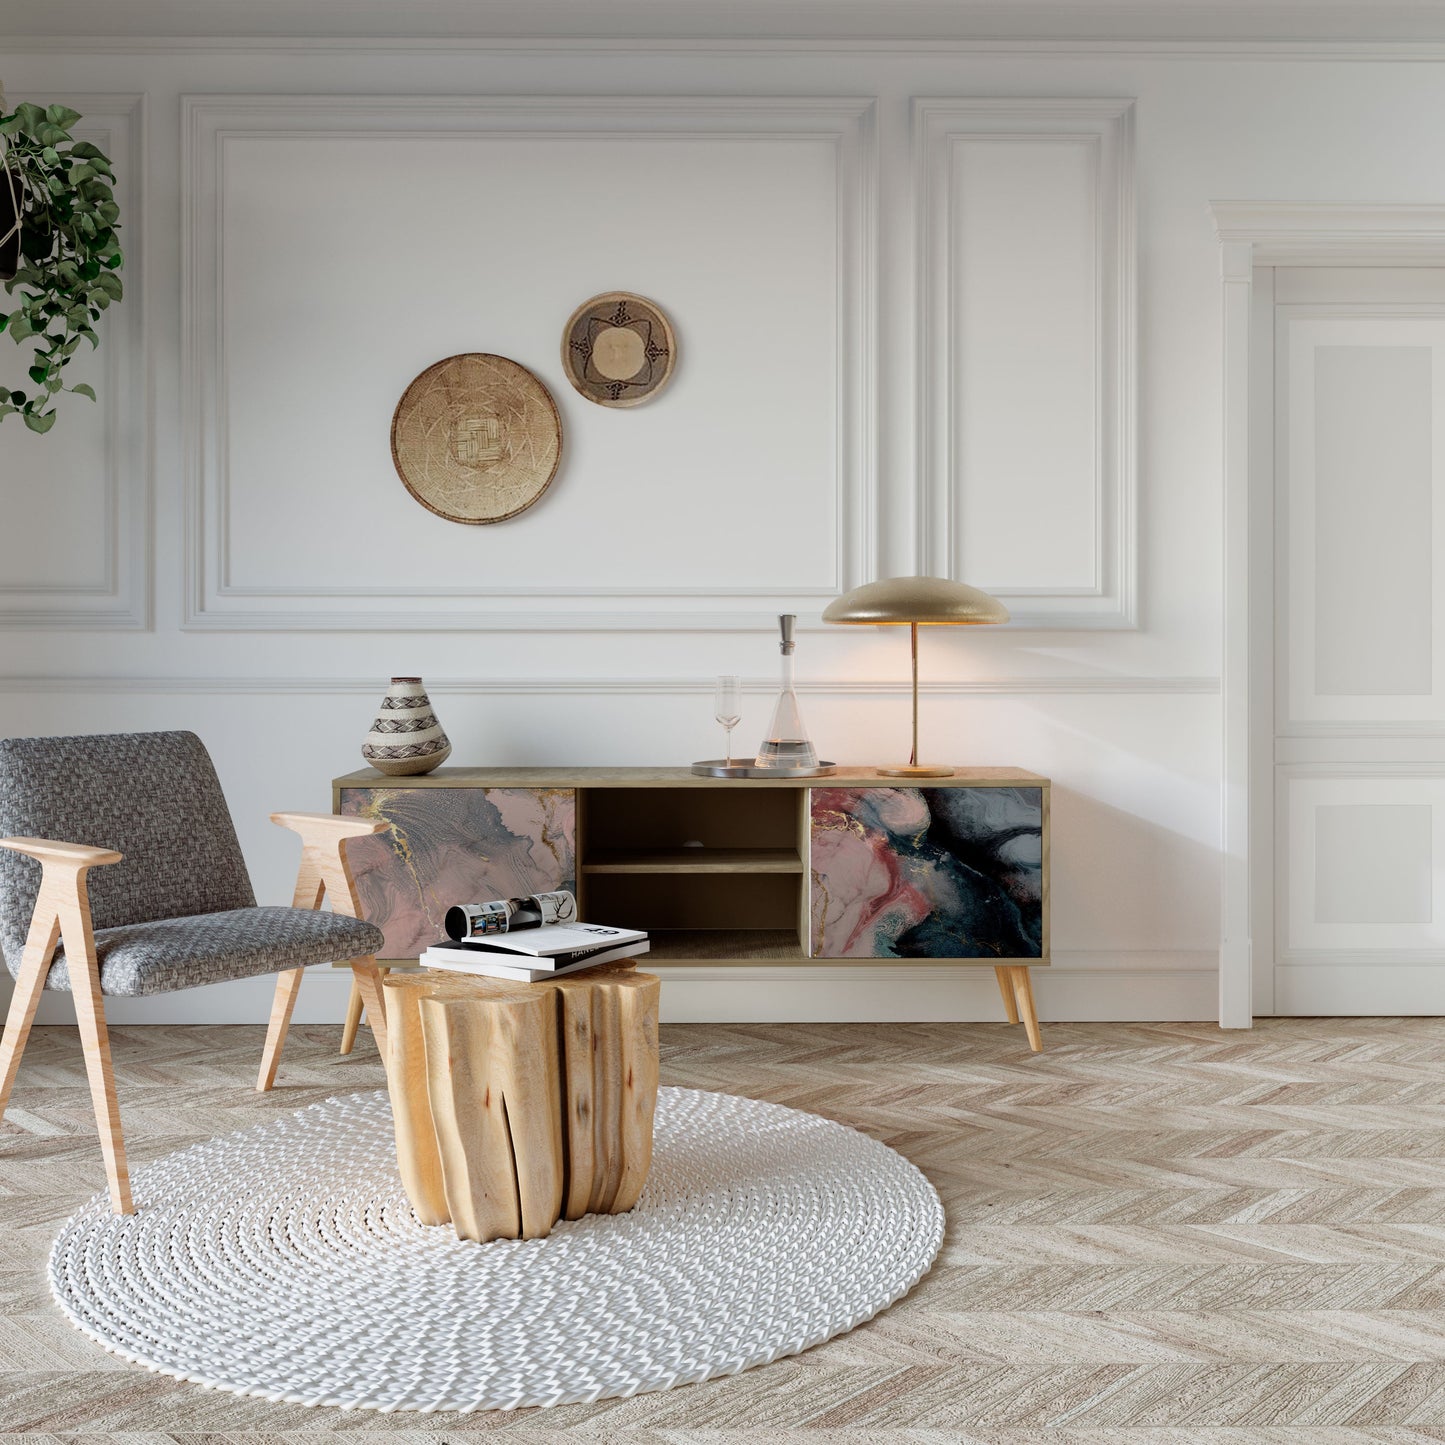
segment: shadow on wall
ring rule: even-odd
[[[1051,900],[1052,946],[1055,954],[1079,951],[1213,951],[1218,948],[1219,850],[1163,825],[1068,787],[1052,787],[1051,850]]]

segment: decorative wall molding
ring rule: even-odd
[[[1137,626],[1136,576],[1135,417],[1136,290],[1133,119],[1134,102],[1120,99],[1066,100],[915,98],[913,110],[919,291],[918,441],[919,476],[917,552],[920,570],[961,579],[959,539],[970,523],[958,494],[959,439],[969,422],[961,413],[953,324],[957,208],[968,200],[955,194],[951,167],[956,146],[970,142],[1076,144],[1088,148],[1094,164],[1095,321],[1097,341],[1093,515],[1096,519],[1093,586],[1051,586],[1046,578],[1025,588],[990,588],[1008,601],[1014,625],[1059,628],[1131,628]]]
[[[1306,721],[1292,720],[1287,727],[1280,727],[1277,736],[1280,741],[1292,738],[1371,739],[1383,738],[1420,740],[1445,737],[1445,722],[1428,723],[1415,721],[1372,720],[1356,722],[1334,721]]]
[[[1280,778],[1286,782],[1292,779],[1359,780],[1437,779],[1445,778],[1445,762],[1402,760],[1375,761],[1371,760],[1347,760],[1326,762],[1295,762],[1276,764],[1276,770]]]
[[[71,93],[46,96],[47,102],[58,101],[83,114],[76,134],[101,146],[115,163],[126,263],[122,276],[126,292],[124,301],[107,313],[100,354],[104,374],[97,388],[105,420],[105,498],[102,518],[104,564],[100,575],[83,583],[40,584],[0,581],[0,630],[85,630],[144,629],[150,625],[151,588],[152,436],[146,315],[146,154],[145,97],[139,94]]]
[[[875,101],[868,98],[780,97],[399,97],[194,95],[182,98],[185,487],[187,555],[185,628],[202,630],[507,631],[731,631],[770,628],[779,610],[813,610],[876,573],[874,332],[877,205]],[[836,586],[824,591],[755,588],[539,587],[442,586],[419,588],[357,585],[348,589],[235,585],[228,581],[226,415],[221,344],[225,145],[230,138],[311,138],[325,135],[427,138],[468,137],[741,140],[760,144],[814,138],[832,146],[836,154],[837,197]]]
[[[1437,265],[1445,256],[1445,206],[1410,204],[1355,204],[1327,202],[1216,201],[1211,207],[1219,242],[1227,249],[1240,246],[1249,266],[1397,264],[1414,259]]]
[[[156,676],[115,674],[78,676],[13,675],[0,677],[0,692],[35,694],[241,695],[374,695],[385,686],[380,676],[323,679],[314,677]],[[1219,680],[1203,676],[1090,676],[1081,677],[1030,677],[951,681],[920,681],[919,694],[939,697],[966,696],[1096,695],[1115,696],[1218,695]],[[546,678],[428,678],[428,691],[434,695],[537,696],[553,695],[604,696],[712,695],[715,678],[550,677]],[[911,690],[908,681],[854,681],[837,679],[798,682],[797,692],[819,696],[907,696]],[[744,679],[744,692],[766,695],[777,693],[777,678]]]

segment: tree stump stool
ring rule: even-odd
[[[620,964],[528,985],[437,971],[390,975],[385,982],[389,1083],[401,1177],[412,1207],[424,1225],[452,1223],[459,1239],[544,1238],[559,1219],[628,1211],[638,1201],[650,1167],[658,1078],[659,979]]]

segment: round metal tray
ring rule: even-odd
[[[691,765],[691,771],[694,775],[723,778],[764,779],[792,779],[830,776],[837,772],[837,764],[823,760],[814,768],[761,768],[752,763],[734,763],[729,765],[724,758],[697,762]]]

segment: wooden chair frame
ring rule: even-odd
[[[120,1215],[134,1212],[115,1087],[87,886],[88,869],[120,862],[123,855],[112,850],[47,839],[13,837],[0,839],[1,846],[34,858],[42,864],[42,878],[0,1047],[0,1119],[4,1114],[56,948],[63,939],[80,1035],[113,1210]],[[388,830],[390,824],[328,814],[277,812],[270,821],[300,834],[302,855],[293,901],[295,908],[318,909],[327,896],[334,912],[361,917],[354,879],[345,856],[347,840]],[[259,1092],[271,1089],[305,968],[296,968],[279,973],[257,1085]],[[378,1047],[385,1060],[385,1017],[380,994],[381,977],[373,955],[349,959],[357,987],[365,1001]]]

